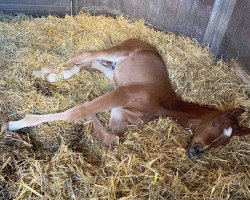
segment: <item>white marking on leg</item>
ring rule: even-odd
[[[63,120],[67,120],[69,115],[70,114],[66,111],[64,112],[51,114],[41,115],[28,115],[24,118],[20,120],[16,121],[12,121],[8,122],[7,127],[8,130],[12,131],[16,131],[26,127],[36,126],[46,122],[59,121]]]
[[[56,82],[60,80],[65,80],[70,78],[77,73],[81,72],[80,71],[80,67],[79,66],[75,66],[70,69],[66,70],[64,70],[58,74],[52,72],[52,69],[48,68],[43,68],[42,70],[38,71],[34,71],[32,74],[32,76],[38,78],[42,77],[49,82]]]
[[[45,75],[47,81],[50,82],[56,82],[60,80],[66,80],[70,78],[77,73],[81,72],[80,71],[80,67],[78,66],[72,68],[71,69],[65,70],[64,70],[58,74],[52,73],[47,74],[49,75]]]
[[[230,137],[232,133],[232,128],[230,126],[228,129],[224,129],[224,130],[223,134],[228,137]]]
[[[112,118],[114,118],[116,120],[120,120],[122,117],[122,113],[120,109],[122,108],[114,108],[111,110],[111,114]]]
[[[60,80],[60,78],[57,74],[53,73],[49,73],[51,74],[45,74],[45,80],[47,80],[49,82],[56,82]]]
[[[61,79],[64,79],[65,80],[70,78],[74,75],[80,72],[80,67],[77,66],[70,69],[66,70],[64,70],[62,71],[59,76],[63,78]]]
[[[25,124],[20,120],[18,121],[12,121],[8,122],[7,127],[8,130],[11,131],[15,131],[21,129],[25,127]]]
[[[111,132],[115,132],[124,131],[125,130],[128,124],[127,120],[126,122],[123,115],[122,108],[118,107],[117,108],[113,108],[111,111],[111,115],[109,123],[109,128],[113,131]]]

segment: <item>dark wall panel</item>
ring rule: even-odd
[[[236,2],[236,4],[224,37],[220,48],[220,55],[225,59],[235,58],[239,60],[243,66],[247,68],[249,72],[250,70],[250,16],[250,1],[248,0],[241,0]]]
[[[199,1],[199,5],[197,11],[197,12],[193,26],[192,36],[198,40],[200,43],[203,39],[203,37],[205,33],[205,31],[209,21],[210,15],[212,11],[214,3],[214,0],[201,0]]]
[[[61,16],[65,15],[66,13],[70,14],[71,12],[71,1],[69,0],[0,0],[0,10],[5,12],[6,13],[22,13],[29,14],[37,16],[47,15],[49,14],[53,14]]]
[[[183,1],[183,0],[178,2],[178,7],[176,11],[175,18],[173,19],[175,19],[174,23],[176,24],[175,28],[176,30],[175,32],[185,33],[186,32],[186,28],[189,21],[189,16],[191,12],[192,7],[194,0],[187,0]]]

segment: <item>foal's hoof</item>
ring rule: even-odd
[[[47,67],[43,68],[41,70],[37,71],[33,71],[31,75],[32,76],[36,78],[40,78],[41,77],[44,75],[52,72],[52,69]]]
[[[118,136],[114,134],[111,134],[107,136],[101,141],[103,142],[101,142],[103,146],[114,146],[119,144],[119,137]]]

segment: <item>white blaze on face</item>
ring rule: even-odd
[[[225,128],[223,134],[228,137],[230,137],[232,133],[232,128],[230,127],[226,129]]]

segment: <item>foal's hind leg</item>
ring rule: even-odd
[[[89,68],[90,64],[91,63],[83,63],[85,64],[77,65],[69,69],[61,71],[62,72],[56,73],[54,69],[55,68],[43,68],[42,70],[38,71],[34,71],[32,74],[32,76],[37,78],[41,78],[49,82],[56,82],[62,80],[66,80],[70,78],[74,75],[78,73],[84,68]]]
[[[33,72],[32,76],[39,78],[43,78],[48,81],[50,82],[54,82],[58,81],[62,79],[67,79],[79,72],[83,69],[90,68],[93,63],[91,62],[96,61],[97,61],[103,66],[109,68],[106,64],[102,64],[105,63],[111,62],[109,63],[117,63],[122,61],[127,58],[131,50],[123,49],[119,47],[119,45],[107,49],[90,52],[86,52],[78,55],[73,58],[62,64],[62,67],[74,66],[70,69],[64,70],[63,71],[59,73],[55,73],[53,68],[43,68],[42,70]],[[105,73],[106,72],[110,74],[109,70],[105,70],[100,66],[96,66],[98,67],[92,67],[94,68]],[[106,76],[110,78],[110,75]],[[95,62],[94,65],[96,65]]]
[[[77,65],[69,69],[61,71],[62,72],[57,73],[53,72],[53,70],[46,68],[45,68],[40,71],[34,71],[32,75],[37,78],[42,78],[49,82],[56,82],[62,80],[66,80],[70,78],[74,75],[78,73],[84,69],[86,69],[90,68],[95,69],[103,73],[108,78],[112,80],[112,78],[114,73],[114,69],[111,67],[115,65],[114,63],[108,64],[112,66],[108,66],[107,63],[107,61],[95,60],[92,61],[87,63],[82,63],[84,64]]]

